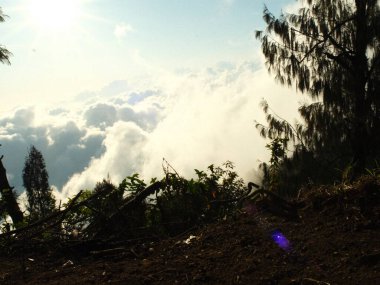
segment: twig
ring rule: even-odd
[[[76,201],[80,196],[82,192],[81,190],[73,199],[66,208],[66,209],[62,211],[58,211],[51,214],[46,217],[24,227],[20,228],[1,234],[0,233],[0,238],[6,237],[12,235],[16,235],[20,233],[24,232],[30,229],[35,228],[61,215],[64,215],[75,206],[74,204]],[[77,206],[80,204],[76,205]]]
[[[166,170],[163,164],[162,166],[166,175],[169,173],[169,168],[171,168],[171,170],[175,173],[178,178],[180,178],[180,176],[176,170],[175,170],[173,166],[171,166],[169,162],[164,158],[163,159],[163,163],[166,163],[166,167],[167,165]]]

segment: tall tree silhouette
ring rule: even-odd
[[[0,44],[0,62],[8,64],[10,64],[9,58],[11,55],[11,54],[5,47]],[[4,22],[6,17],[8,16],[4,15],[2,10],[0,6],[0,22]]]
[[[298,110],[306,123],[304,127],[290,128],[272,121],[275,117],[269,117],[269,128],[261,129],[263,134],[276,134],[275,128],[280,126],[283,137],[302,138],[302,146],[318,155],[329,152],[336,157],[351,157],[357,173],[361,172],[373,158],[379,157],[380,129],[380,57],[379,47],[380,33],[380,9],[377,0],[306,0],[306,5],[295,14],[282,14],[278,19],[265,8],[263,17],[267,25],[266,31],[256,31],[256,36],[261,42],[268,70],[274,73],[277,80],[282,84],[295,85],[297,89],[310,95],[314,103],[304,105]]]
[[[1,196],[0,203],[0,214],[2,215],[6,213],[9,214],[15,226],[19,226],[23,220],[23,214],[21,211],[17,202],[16,196],[13,191],[13,187],[10,186],[6,174],[6,170],[2,162],[3,156],[0,156],[0,192]],[[9,58],[11,54],[6,48],[0,45],[0,62],[3,63],[10,64]],[[2,10],[0,6],[0,22],[4,22],[6,15],[4,15]]]
[[[28,210],[30,214],[30,220],[36,220],[46,216],[54,210],[55,206],[55,200],[52,195],[52,191],[49,185],[48,180],[48,174],[42,154],[32,145],[26,158],[25,165],[23,171],[23,184],[25,188],[27,193],[28,203]]]
[[[13,190],[14,188],[9,185],[8,179],[6,174],[6,170],[2,162],[3,156],[0,156],[0,192],[1,196],[0,203],[0,215],[9,214],[15,226],[20,226],[23,220],[23,214],[19,207],[17,201],[16,196]]]

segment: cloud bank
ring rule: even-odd
[[[298,101],[303,100],[299,93],[274,83],[273,79],[259,63],[246,62],[241,64],[223,63],[208,69],[196,72],[188,71],[174,74],[163,72],[144,78],[137,84],[126,81],[114,81],[101,90],[82,93],[73,101],[60,104],[59,108],[38,108],[34,106],[21,108],[0,118],[0,141],[3,145],[1,149],[11,184],[21,191],[22,187],[21,175],[25,157],[29,146],[33,144],[43,153],[50,177],[50,183],[58,189],[58,197],[64,199],[73,195],[81,189],[94,187],[95,183],[108,176],[117,184],[125,177],[138,171],[147,182],[153,177],[162,177],[162,158],[167,159],[181,175],[188,177],[194,175],[194,168],[204,169],[211,164],[220,164],[228,160],[233,161],[239,174],[247,180],[252,179],[255,170],[260,162],[268,159],[269,153],[265,148],[266,143],[259,135],[254,126],[254,120],[265,122],[259,103],[264,97],[278,114],[292,122],[297,116]]]

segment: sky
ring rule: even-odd
[[[304,98],[296,90],[280,86],[266,70],[259,43],[254,37],[254,31],[263,29],[262,12],[265,4],[275,15],[295,9],[296,1],[292,0],[90,0],[2,0],[0,6],[8,17],[4,23],[0,23],[1,44],[12,52],[11,65],[0,65],[0,144],[10,182],[21,194],[23,190],[21,177],[23,165],[30,145],[35,145],[44,155],[52,186],[58,199],[64,199],[76,193],[81,189],[94,187],[95,183],[109,176],[116,185],[126,176],[138,172],[147,182],[153,177],[162,177],[162,158],[166,159],[182,176],[192,176],[195,168],[204,169],[211,164],[219,165],[228,160],[235,162],[237,173],[247,181],[254,179],[258,164],[268,159],[269,154],[265,147],[266,141],[260,137],[255,127],[255,121],[266,121],[258,103],[264,98],[278,114],[292,122],[297,118],[297,109]]]

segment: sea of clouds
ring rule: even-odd
[[[49,179],[58,200],[64,200],[82,189],[92,189],[97,182],[108,177],[117,185],[123,178],[138,172],[146,182],[153,177],[163,177],[162,161],[164,157],[182,176],[193,177],[195,168],[204,169],[211,164],[219,165],[228,160],[234,162],[238,174],[246,180],[258,180],[255,175],[259,163],[268,160],[269,152],[265,147],[267,141],[260,137],[255,127],[255,120],[265,123],[265,118],[259,104],[264,97],[275,112],[293,123],[298,116],[297,110],[303,97],[294,90],[280,86],[266,70],[261,61],[235,64],[225,62],[204,70],[194,71],[184,70],[173,73],[163,71],[150,74],[133,81],[125,80],[114,81],[100,90],[95,90],[82,93],[72,99],[60,102],[53,106],[30,105],[21,107],[0,117],[0,149],[10,182],[21,194],[22,190],[22,170],[29,146],[33,145],[43,153],[49,175]]]

